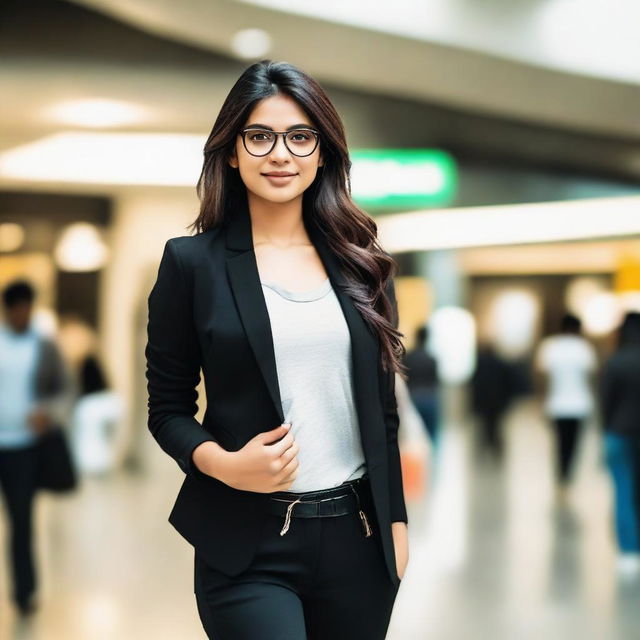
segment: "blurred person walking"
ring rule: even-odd
[[[376,223],[352,202],[348,186],[350,164],[343,125],[327,94],[313,78],[288,63],[264,60],[247,68],[228,94],[205,145],[203,170],[198,185],[202,211],[194,223],[197,234],[168,240],[149,299],[148,342],[146,348],[150,431],[164,451],[174,458],[186,475],[169,519],[173,525],[194,547],[194,587],[200,619],[209,637],[223,640],[384,639],[408,557],[408,533],[399,450],[395,374],[404,351],[399,330],[393,279],[397,264],[378,244]],[[207,406],[202,425],[194,418],[201,367],[206,381]]]
[[[405,501],[409,510],[413,509],[414,517],[413,531],[420,534],[420,526],[426,526],[426,510],[428,506],[427,496],[435,478],[433,444],[422,419],[410,396],[407,384],[400,374],[396,373],[395,389],[399,421],[399,436],[398,440],[400,453]]]
[[[600,387],[600,394],[605,456],[613,481],[614,495],[614,514],[616,537],[619,550],[618,567],[622,574],[640,574],[640,312],[631,312],[626,315],[620,328],[617,349],[604,364]]]
[[[35,290],[29,282],[21,280],[10,283],[3,291],[2,297],[5,322],[0,327],[0,484],[9,521],[9,551],[12,580],[12,594],[15,605],[23,615],[35,610],[34,594],[37,587],[37,577],[33,549],[33,503],[38,481],[38,436],[45,433],[52,427],[65,421],[72,396],[71,378],[55,343],[40,335],[31,324],[31,319]]]
[[[581,320],[572,314],[565,314],[561,321],[561,332],[542,340],[535,355],[535,369],[544,376],[546,384],[544,403],[544,409],[554,428],[556,457],[557,498],[562,502],[566,497],[566,492],[570,483],[576,450],[582,425],[592,412],[595,404],[593,382],[597,366],[597,358],[594,348],[581,334]]]
[[[437,360],[426,350],[429,334],[428,325],[417,328],[415,336],[415,346],[404,356],[403,363],[407,370],[407,385],[411,399],[423,422],[433,444],[437,444],[439,432],[439,422],[440,418],[438,394],[439,386]]]
[[[477,453],[488,452],[497,462],[503,458],[504,447],[502,429],[502,421],[505,413],[514,395],[514,384],[513,373],[505,359],[500,356],[493,345],[486,343],[479,345],[476,357],[476,365],[471,380],[472,408],[478,419],[478,428],[476,433]]]
[[[79,397],[74,408],[72,419],[72,441],[74,456],[79,470],[90,475],[106,475],[114,469],[117,464],[120,421],[124,413],[123,404],[118,394],[109,388],[104,372],[96,355],[88,354],[80,363],[79,384]]]

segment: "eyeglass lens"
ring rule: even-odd
[[[303,129],[290,130],[285,137],[285,143],[290,152],[295,155],[304,156],[312,153],[316,145],[316,136],[312,131]],[[253,129],[245,131],[245,144],[248,152],[255,155],[267,155],[275,145],[276,133],[267,130]]]

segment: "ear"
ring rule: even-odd
[[[318,167],[324,166],[324,159],[322,155],[319,156]]]
[[[228,160],[228,164],[233,168],[237,169],[239,165],[238,163],[237,156],[235,150],[233,150],[229,156]]]

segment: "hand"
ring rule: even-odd
[[[288,424],[284,424],[272,430],[258,434],[248,442],[239,451],[231,452],[219,449],[219,456],[210,466],[198,453],[200,448],[208,444],[204,443],[195,449],[193,456],[194,462],[200,470],[220,480],[231,487],[241,490],[265,493],[287,490],[292,486],[299,463],[297,457],[299,446],[295,443]]]
[[[408,528],[406,522],[392,522],[392,532],[394,547],[396,566],[398,577],[402,581],[409,559],[408,538]]]
[[[29,425],[32,431],[38,435],[41,435],[46,432],[51,428],[52,424],[51,418],[49,416],[43,409],[34,409],[28,416]]]

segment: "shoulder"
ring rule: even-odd
[[[36,341],[41,361],[50,362],[59,360],[61,356],[60,350],[55,340],[46,335],[38,333],[36,336]]]
[[[538,353],[544,353],[548,351],[550,347],[552,347],[555,343],[557,339],[553,336],[548,336],[541,339],[538,346]]]
[[[591,358],[596,358],[596,351],[592,343],[585,338],[581,336],[576,336],[577,340],[576,343],[582,351],[586,357]]]
[[[639,361],[640,348],[619,348],[612,353],[607,362],[610,368],[625,368],[630,366],[636,369]]]
[[[180,256],[195,252],[204,250],[221,235],[222,227],[219,226],[197,234],[188,236],[179,236],[171,238],[165,243],[169,247]]]
[[[222,227],[219,226],[197,234],[189,236],[179,236],[171,238],[166,241],[165,249],[165,253],[170,253],[175,257],[183,268],[196,264],[199,258],[204,255],[209,254],[219,246],[219,241],[222,237]]]

